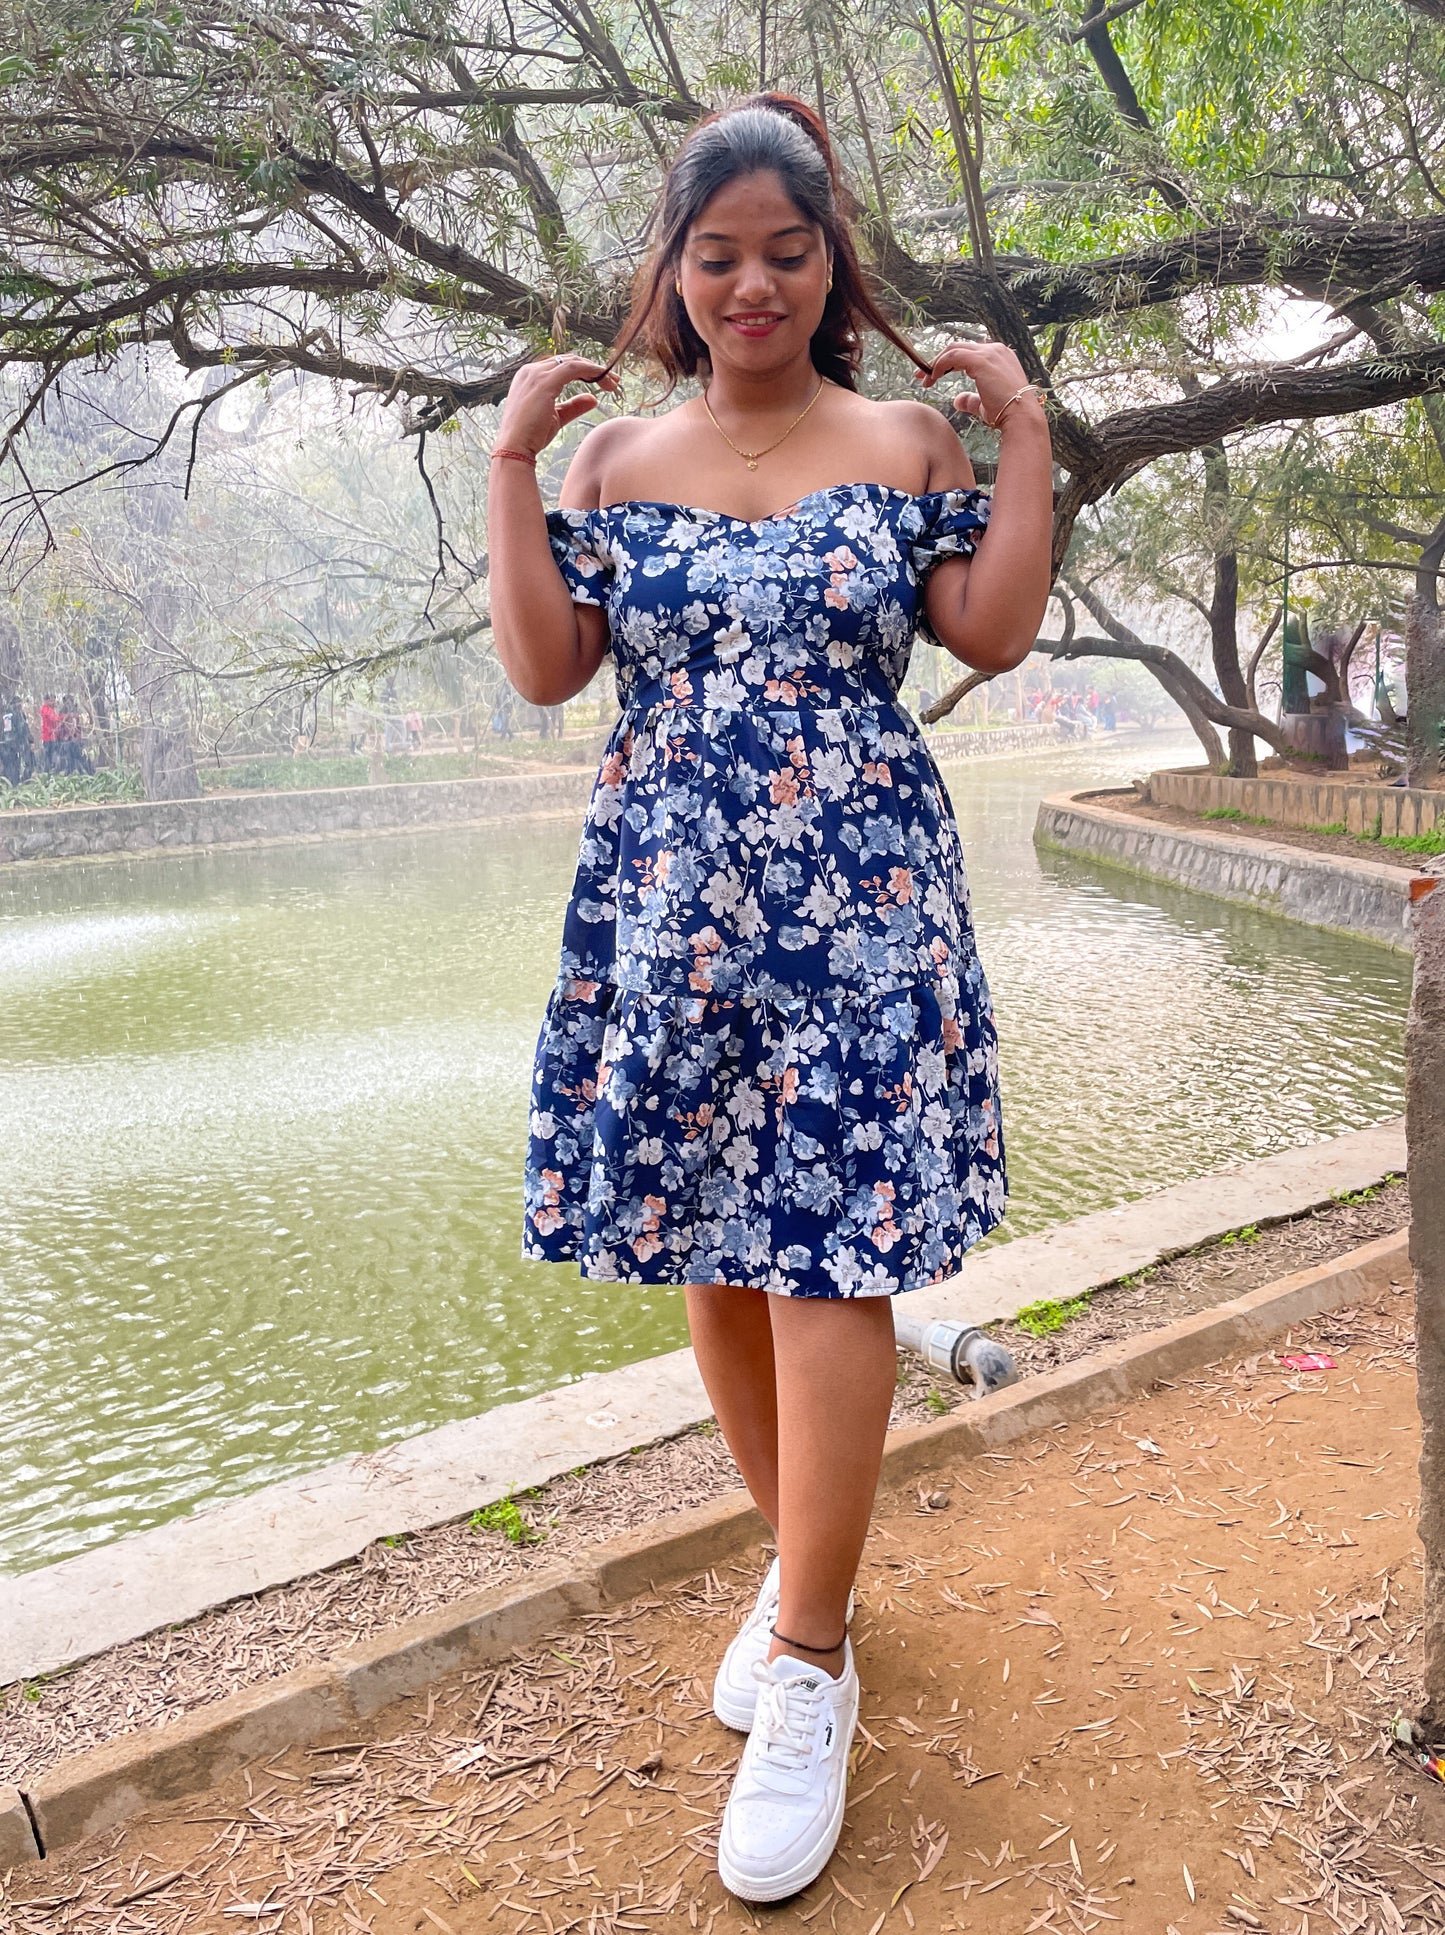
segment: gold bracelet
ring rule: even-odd
[[[1017,390],[1000,408],[994,419],[990,420],[985,419],[991,429],[999,430],[1009,409],[1024,396],[1031,394],[1037,397],[1040,402],[1044,402],[1044,393],[1036,386],[1030,383]]]

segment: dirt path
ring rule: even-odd
[[[1039,1935],[1120,1929],[1140,1935],[1445,1929],[1445,1793],[1385,1754],[1384,1728],[1411,1693],[1419,1592],[1414,1528],[1417,1442],[1407,1296],[1395,1291],[1370,1308],[1321,1319],[1291,1347],[1329,1350],[1338,1368],[1299,1375],[1268,1353],[1161,1389],[1116,1414],[1056,1431],[1026,1451],[940,1471],[928,1487],[936,1505],[897,1499],[882,1510],[864,1562],[855,1637],[865,1690],[845,1836],[830,1871],[797,1901],[753,1914],[725,1895],[712,1867],[715,1828],[738,1746],[706,1709],[712,1668],[756,1579],[756,1567],[704,1579],[590,1619],[494,1672],[453,1681],[332,1750],[287,1755],[245,1777],[11,1879],[10,1924],[18,1931],[369,1930],[375,1935],[560,1935],[560,1931],[831,1929],[847,1935],[992,1929]]]

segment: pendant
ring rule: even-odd
[[[751,471],[757,470],[757,458],[746,458],[747,468]]]

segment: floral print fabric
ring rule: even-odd
[[[755,523],[678,505],[639,501],[548,516],[553,553],[575,601],[606,608],[621,709],[589,805],[556,986],[547,1006],[534,1067],[527,1161],[524,1255],[578,1261],[591,1279],[654,1283],[718,1282],[812,1297],[887,1294],[941,1279],[1004,1212],[1005,1184],[992,1007],[974,944],[959,836],[942,781],[915,725],[896,702],[919,619],[921,581],[939,557],[972,555],[989,503],[973,489],[913,495],[870,484],[816,491],[778,515]]]

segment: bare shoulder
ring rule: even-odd
[[[874,407],[889,414],[893,433],[907,440],[909,448],[922,455],[928,464],[926,488],[930,491],[971,487],[975,481],[974,471],[957,433],[945,414],[928,402],[906,398],[877,402]]]
[[[608,470],[635,457],[655,425],[647,419],[635,417],[616,417],[596,424],[589,429],[574,453],[560,490],[560,502],[569,509],[595,509],[602,500],[603,480]]]

